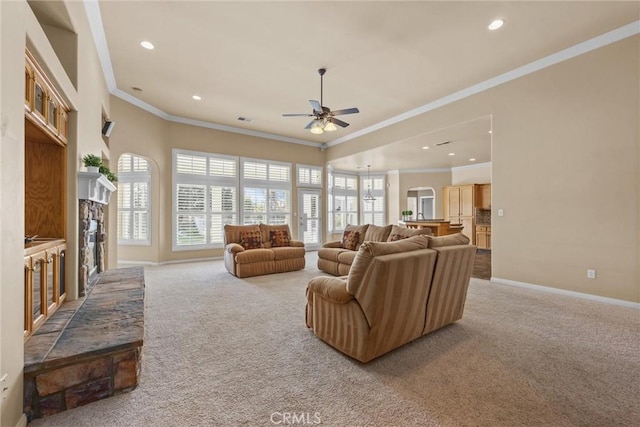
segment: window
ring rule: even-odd
[[[330,172],[328,176],[328,211],[329,215],[328,220],[328,227],[331,232],[336,232],[343,231],[348,224],[354,225],[358,224],[358,201],[357,176],[349,174],[336,172]]]
[[[267,224],[291,224],[291,164],[264,160],[241,158],[242,172],[241,186],[242,190],[242,215],[244,224],[256,224],[261,222]]]
[[[131,154],[122,154],[118,161],[118,189],[117,194],[118,216],[117,220],[118,244],[127,245],[146,245],[150,244],[150,199],[151,171],[149,162],[144,158]]]
[[[183,150],[173,150],[173,250],[190,250],[222,247],[224,242],[224,224],[291,224],[291,164],[287,163]]]
[[[224,240],[224,224],[238,224],[237,194],[238,188],[238,161],[237,157],[177,150],[173,150],[173,176],[174,182],[173,201],[174,211],[173,246],[174,250],[222,247]]]
[[[323,171],[322,167],[317,166],[297,165],[297,186],[302,187],[315,187],[322,188],[322,173]]]
[[[360,180],[361,186],[360,197],[361,201],[367,193],[367,190],[370,189],[370,193],[376,199],[373,201],[362,201],[362,216],[361,216],[363,224],[372,224],[380,226],[386,225],[385,204],[386,206],[385,193],[385,175],[371,175],[370,179],[363,175]]]

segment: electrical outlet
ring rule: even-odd
[[[587,278],[590,279],[596,279],[596,270],[592,269],[588,269],[587,272]]]
[[[505,214],[504,213],[503,209],[498,209],[498,211],[497,212],[499,217],[501,217]]]

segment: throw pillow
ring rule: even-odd
[[[260,230],[244,230],[240,232],[240,244],[246,249],[255,249],[263,247],[262,243],[261,234]]]
[[[289,234],[287,230],[271,230],[269,231],[271,247],[283,247],[290,246],[290,239]]]
[[[359,241],[360,233],[355,231],[346,231],[343,233],[342,244],[342,248],[350,250],[357,250],[358,245]]]
[[[391,241],[396,241],[405,239],[410,236],[406,236],[401,234],[391,234],[388,241],[393,242]]]

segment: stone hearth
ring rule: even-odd
[[[24,393],[24,411],[29,420],[46,416],[131,390],[137,386],[139,378],[144,329],[144,273],[141,267],[107,270],[88,291],[86,297],[64,304],[25,344]]]

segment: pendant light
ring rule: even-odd
[[[376,200],[374,196],[371,193],[371,188],[370,169],[371,165],[367,165],[367,175],[368,185],[367,192],[363,198],[363,201],[368,202],[372,202]]]

